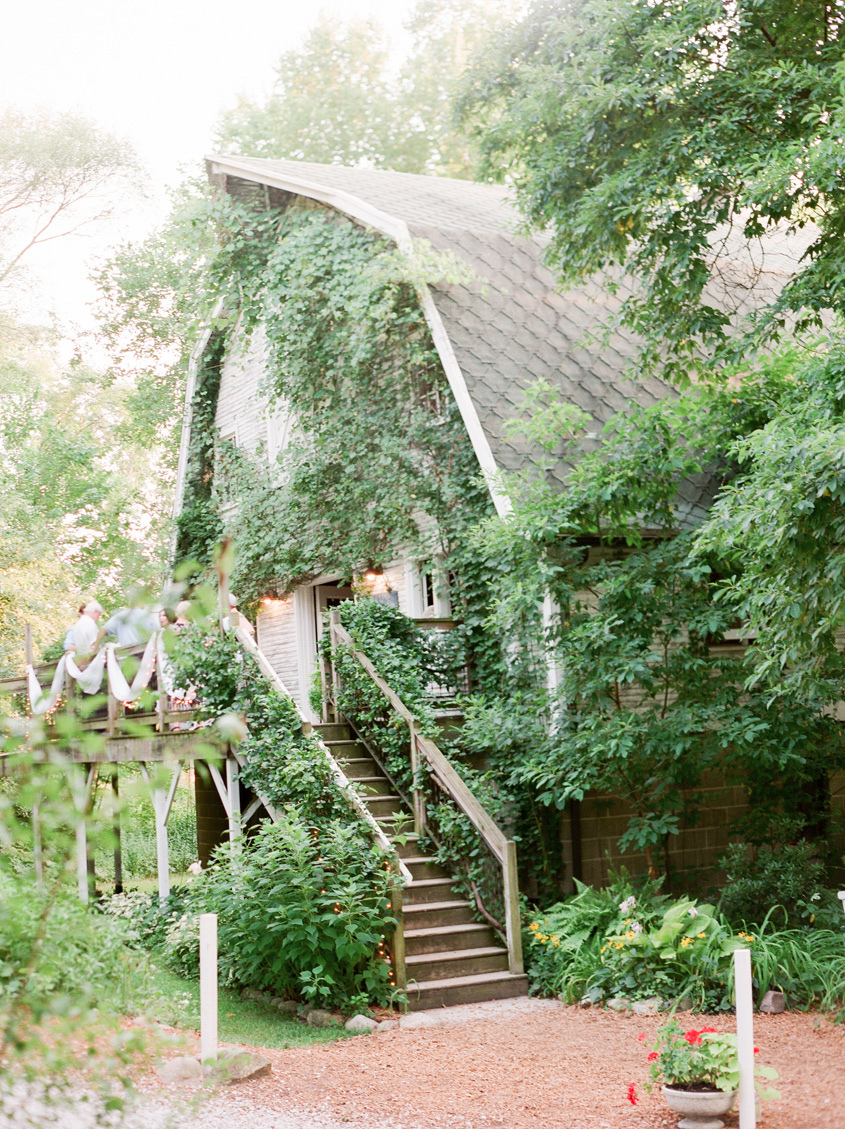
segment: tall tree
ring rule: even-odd
[[[111,212],[119,187],[138,175],[137,165],[131,147],[77,114],[40,112],[28,114],[10,107],[0,111],[0,286],[8,280],[29,251],[39,244],[75,233],[105,219]]]
[[[804,229],[805,252],[798,274],[752,323],[757,342],[777,334],[786,323],[817,324],[824,308],[841,308],[845,275],[841,244],[845,223],[845,184],[840,167],[845,110],[840,76],[845,52],[842,3],[796,3],[792,0],[539,0],[518,27],[501,41],[496,56],[477,63],[460,103],[465,122],[477,133],[491,175],[512,177],[529,224],[551,230],[550,258],[567,282],[598,271],[630,270],[638,285],[624,305],[624,319],[646,337],[648,362],[660,362],[681,381],[705,358],[711,372],[715,359],[737,356],[736,326],[747,306],[748,289],[773,228]],[[720,287],[712,269],[715,252],[727,250],[736,258],[742,249],[750,253]]]
[[[118,598],[125,583],[158,580],[164,520],[157,452],[126,439],[128,390],[80,364],[61,365],[53,334],[24,327],[7,318],[0,323],[0,622],[0,668],[17,668],[23,657],[23,623],[32,622],[37,646],[51,643],[74,620],[79,599],[95,593],[102,599]]]
[[[417,173],[425,172],[470,177],[477,162],[476,148],[467,131],[454,120],[453,101],[459,79],[473,55],[516,6],[514,0],[465,0],[419,0],[409,20],[413,49],[399,72],[391,68],[386,32],[373,21],[355,20],[340,25],[321,17],[309,33],[301,49],[286,52],[279,61],[274,89],[263,106],[244,99],[220,121],[216,142],[222,152],[392,169]]]

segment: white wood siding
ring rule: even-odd
[[[237,330],[231,336],[232,345],[223,363],[215,423],[221,437],[233,439],[236,445],[253,453],[267,446],[268,397],[259,391],[267,366],[267,349],[265,333],[258,326],[245,346]]]
[[[273,668],[293,698],[301,703],[301,690],[299,670],[299,654],[293,596],[261,604],[258,619],[258,645],[267,657]]]

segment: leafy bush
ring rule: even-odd
[[[759,926],[767,919],[774,925],[790,922],[836,929],[845,927],[841,906],[834,892],[824,886],[824,864],[816,857],[813,845],[803,840],[797,843],[772,846],[764,845],[754,849],[741,844],[730,844],[726,854],[719,862],[727,874],[720,904],[721,911],[735,925]]]
[[[684,897],[673,900],[659,894],[656,882],[634,892],[623,876],[603,891],[578,884],[578,894],[535,917],[527,929],[526,962],[533,989],[542,994],[559,994],[569,1002],[587,995],[596,1003],[617,996],[634,1000],[657,996],[668,1006],[686,996],[698,1011],[728,1010],[732,1005],[733,977],[732,954],[737,947],[751,948],[754,985],[758,1000],[770,987],[785,991],[796,1006],[834,1006],[845,994],[845,952],[841,930],[769,930],[767,922],[759,933],[735,932],[728,920],[712,906]]]
[[[124,921],[128,927],[128,936],[143,947],[152,950],[163,948],[166,943],[167,932],[174,919],[180,917],[184,911],[187,892],[187,887],[173,887],[168,898],[162,899],[156,894],[139,891],[132,891],[111,896],[102,904],[106,914]]]
[[[189,887],[184,912],[170,913],[162,942],[169,962],[184,972],[196,966],[196,916],[202,912],[217,912],[221,976],[227,982],[337,1006],[356,996],[383,1002],[392,992],[389,966],[378,950],[394,923],[386,911],[392,879],[388,857],[372,846],[370,830],[357,815],[332,776],[330,764],[316,738],[302,733],[302,721],[292,700],[273,689],[234,637],[207,633],[197,626],[180,634],[174,660],[178,682],[196,686],[202,714],[213,719],[230,712],[246,718],[248,731],[240,746],[243,784],[261,792],[282,814],[277,824],[265,823],[255,836],[218,851],[214,865]]]
[[[226,983],[252,987],[326,1006],[342,1006],[357,995],[384,1004],[392,992],[385,940],[396,924],[389,913],[390,879],[383,853],[366,842],[356,828],[334,822],[315,829],[291,809],[275,824],[265,823],[254,838],[242,844],[240,851],[220,850],[212,866],[189,888],[186,907],[189,919],[205,911],[218,913],[218,940],[221,977]],[[168,929],[166,945],[177,952],[184,968],[189,959],[193,925],[181,918]]]
[[[55,897],[40,891],[32,884],[0,874],[0,1026],[7,1006],[23,1004],[36,1020],[49,1007],[53,1013],[60,1011],[59,1000],[66,997],[68,1007],[105,1006],[111,1001],[117,1006],[125,1001],[133,969],[127,950],[128,932],[124,924],[109,917],[87,911],[72,892],[61,892]]]

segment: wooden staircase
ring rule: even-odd
[[[369,811],[382,827],[413,876],[413,882],[403,890],[402,905],[408,1002],[411,1010],[524,996],[528,990],[528,976],[510,973],[508,953],[491,926],[476,922],[469,903],[454,890],[454,879],[437,862],[419,849],[417,836],[402,829],[414,826],[411,814],[365,746],[357,740],[348,724],[322,724],[314,727],[348,779],[355,782]]]

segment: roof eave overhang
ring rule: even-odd
[[[286,176],[267,170],[253,168],[249,162],[242,163],[232,158],[211,155],[205,159],[210,177],[232,176],[317,201],[387,236],[403,250],[410,252],[412,248],[412,236],[404,221],[371,205],[357,195],[303,178]],[[511,501],[501,486],[501,473],[484,432],[450,339],[429,287],[421,283],[417,288],[419,299],[437,351],[497,512],[502,518],[512,511]]]

